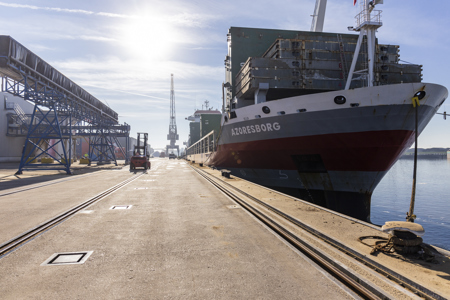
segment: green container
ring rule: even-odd
[[[220,131],[220,124],[222,116],[221,114],[201,114],[200,128],[201,136],[202,137],[206,136],[209,133],[214,130],[214,133],[216,140]]]
[[[200,138],[200,123],[198,122],[191,122],[190,125],[190,145],[192,145],[197,142]]]

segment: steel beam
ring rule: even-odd
[[[0,75],[2,75],[2,90],[36,104],[29,124],[23,124],[19,126],[13,115],[8,115],[8,136],[27,136],[17,174],[21,174],[26,168],[52,170],[55,164],[40,164],[39,167],[30,163],[30,158],[33,153],[41,151],[35,158],[43,155],[53,157],[69,175],[70,171],[72,144],[72,136],[89,136],[92,143],[90,152],[102,162],[113,159],[117,166],[113,144],[115,143],[124,154],[127,163],[128,153],[122,150],[117,137],[122,136],[129,137],[130,125],[118,125],[118,114],[65,76],[24,46],[8,36],[0,36]],[[58,144],[62,144],[63,154],[51,155],[49,151],[53,151]],[[43,143],[49,144],[50,139],[57,141],[49,147],[41,147]],[[73,122],[89,124],[91,126],[72,126]],[[69,151],[67,156],[65,142],[68,138]]]
[[[36,103],[31,119],[26,140],[22,150],[21,161],[16,175],[22,174],[23,170],[62,170],[71,175],[70,164],[71,166],[70,153],[68,157],[66,150],[61,131],[60,124],[67,122],[70,116],[59,118],[56,109],[51,106],[49,110],[43,111]],[[55,160],[58,164],[42,164],[36,165],[33,161],[45,156],[49,156]],[[60,155],[57,151],[55,155],[51,155],[49,150],[53,150],[59,144],[61,144],[63,155]],[[49,139],[53,139],[57,141],[49,147],[43,148],[40,146]],[[35,132],[42,124],[46,124],[44,132]],[[38,113],[42,117],[40,118],[35,117]]]

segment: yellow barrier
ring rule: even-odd
[[[27,159],[27,163],[37,163],[37,161],[35,157],[30,157]]]
[[[61,158],[61,163],[64,164],[66,163],[66,160],[63,158]],[[73,164],[73,159],[70,159],[70,163]]]
[[[41,163],[54,163],[54,159],[49,157],[44,157],[41,159]]]
[[[79,164],[89,164],[89,159],[87,158],[81,158]]]

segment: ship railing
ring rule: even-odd
[[[356,20],[356,27],[358,28],[364,25],[380,25],[382,24],[381,19],[381,10],[374,10],[370,13],[368,9],[365,9],[358,13],[355,18]]]
[[[203,137],[198,141],[192,145],[188,148],[187,147],[186,154],[187,156],[191,156],[199,154],[204,154],[211,153],[215,151],[215,133],[213,129],[212,131]]]

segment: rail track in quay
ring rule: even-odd
[[[314,262],[317,266],[328,273],[364,299],[447,299],[380,264],[360,253],[344,245],[335,239],[320,232],[285,213],[221,179],[210,174],[195,166],[190,165],[197,173],[221,191],[276,234],[281,239]],[[278,192],[271,190],[274,194]]]
[[[0,245],[0,259],[19,248],[24,244],[30,241],[39,235],[66,220],[78,212],[84,209],[98,201],[110,195],[145,174],[146,172],[136,173],[131,177],[119,183],[74,207],[73,207],[62,213],[21,234],[6,242]],[[45,186],[49,184],[45,184],[41,186]],[[20,190],[16,192],[20,192]]]

